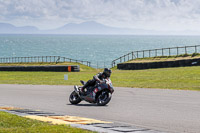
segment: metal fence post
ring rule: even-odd
[[[187,54],[187,47],[185,45],[185,54]]]
[[[177,46],[177,57],[179,53],[178,48]]]
[[[143,52],[143,59],[144,57],[144,50]]]
[[[197,53],[197,46],[195,46],[195,53]]]
[[[157,57],[157,49],[155,49],[155,57]]]
[[[149,50],[149,59],[151,56],[151,50]]]

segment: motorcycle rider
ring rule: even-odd
[[[97,82],[101,83],[99,84],[103,83],[103,79],[110,78],[112,71],[108,68],[104,68],[104,71],[97,74],[98,75],[93,76],[93,79],[92,80],[88,80],[86,83],[86,85],[85,83],[83,87],[82,87],[80,92],[83,94],[85,94],[85,93],[84,89],[88,87],[89,86],[94,86],[96,83]]]

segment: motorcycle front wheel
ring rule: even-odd
[[[98,95],[97,100],[97,105],[99,106],[103,106],[107,104],[107,102],[108,104],[111,99],[112,95],[110,92],[106,91],[103,91]]]
[[[75,91],[73,91],[70,96],[69,99],[70,103],[73,104],[77,104],[81,102],[81,99]]]

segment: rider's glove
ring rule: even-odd
[[[106,83],[104,81],[100,80],[99,83],[101,84]]]

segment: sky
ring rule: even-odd
[[[200,0],[0,0],[0,22],[10,23],[16,26],[26,26],[28,25],[35,26],[41,30],[57,28],[64,25],[68,23],[81,23],[87,21],[95,21],[102,24],[114,27],[128,28],[165,31],[200,30]]]

